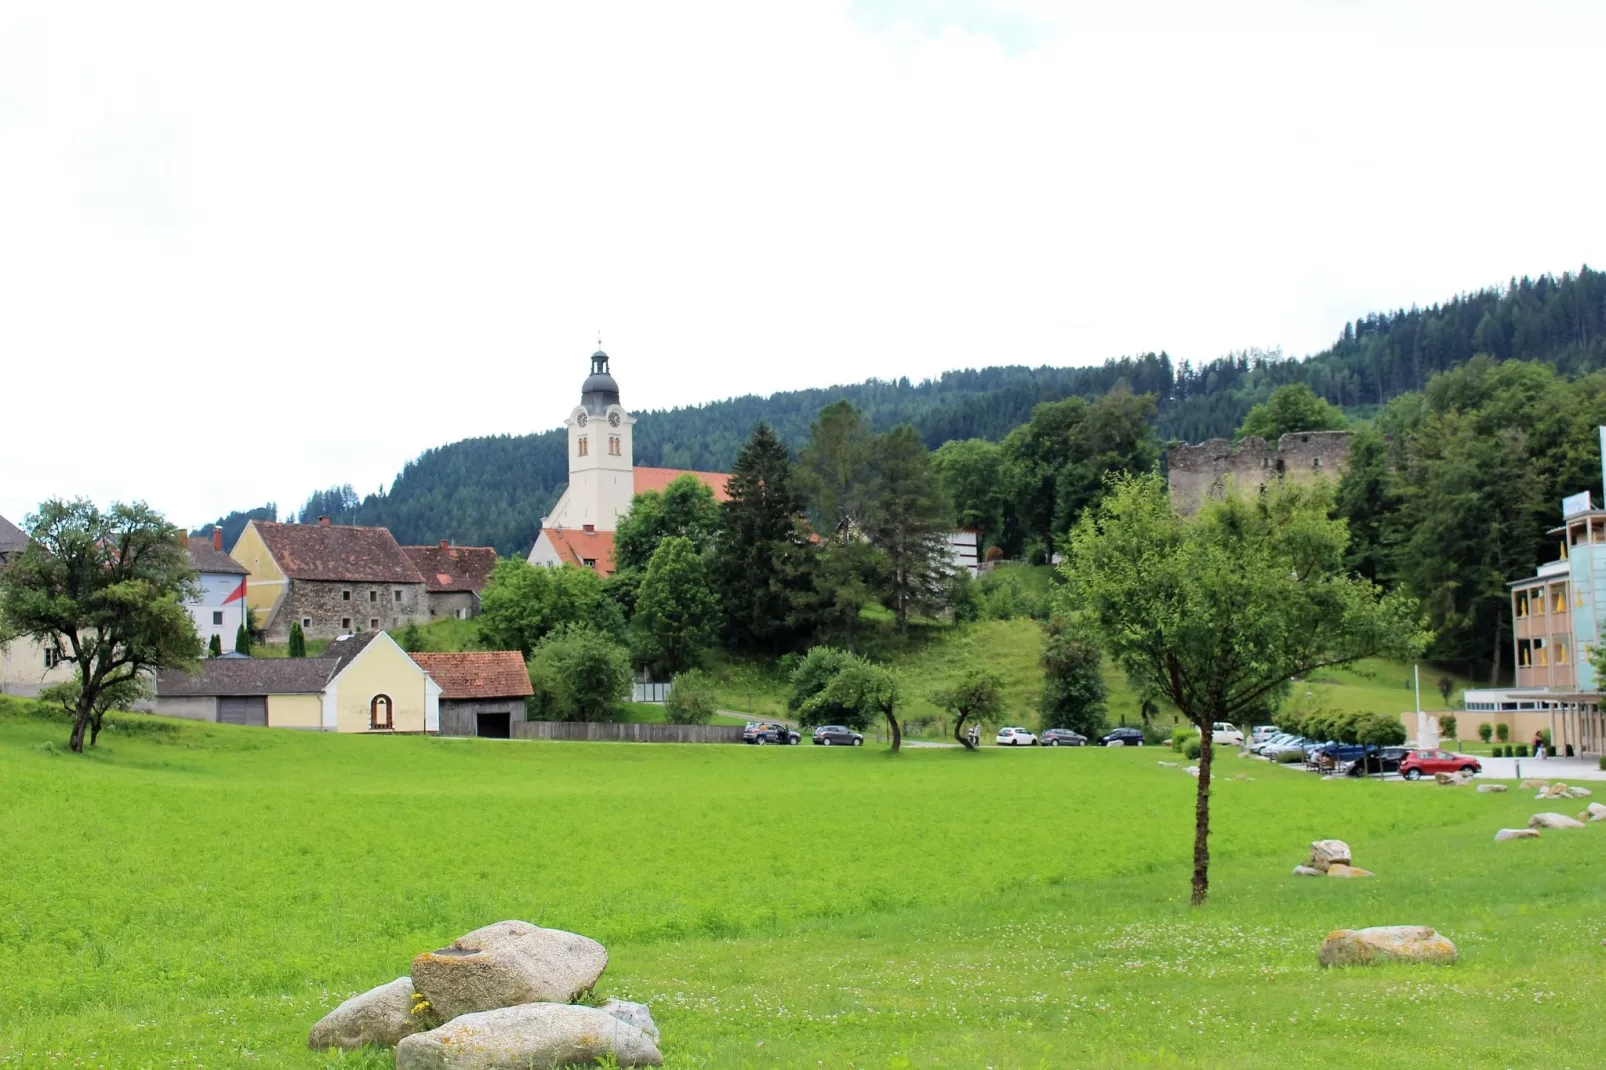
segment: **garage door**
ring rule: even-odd
[[[219,698],[219,721],[223,723],[242,725],[267,726],[267,703],[266,696],[231,696]]]

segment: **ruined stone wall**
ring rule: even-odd
[[[1271,481],[1283,478],[1306,482],[1325,476],[1337,481],[1346,469],[1351,433],[1347,431],[1290,432],[1281,436],[1275,448],[1258,436],[1245,437],[1235,446],[1225,439],[1213,439],[1197,445],[1179,444],[1167,450],[1168,478],[1172,503],[1181,515],[1192,515],[1208,497],[1219,497],[1230,487],[1241,493],[1254,493]]]

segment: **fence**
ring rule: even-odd
[[[672,682],[634,682],[632,689],[632,702],[639,703],[662,703],[666,701],[672,688]]]
[[[604,741],[658,743],[741,743],[743,730],[741,726],[727,725],[695,725],[640,723],[528,721],[511,724],[512,734],[517,738],[568,741]]]

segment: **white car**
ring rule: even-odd
[[[1229,723],[1218,722],[1213,724],[1212,737],[1213,744],[1219,744],[1242,746],[1244,741],[1243,733],[1237,728]]]
[[[1270,725],[1262,725],[1254,727],[1251,738],[1252,744],[1262,744],[1279,734],[1279,730],[1276,726]]]
[[[1022,727],[1003,727],[997,732],[996,741],[997,745],[1022,746],[1036,746],[1039,738],[1032,732]]]

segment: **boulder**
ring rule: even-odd
[[[1458,959],[1454,944],[1428,926],[1382,926],[1357,930],[1337,929],[1327,935],[1317,955],[1320,966],[1363,966],[1392,961],[1432,964],[1452,964]]]
[[[1585,827],[1583,822],[1559,813],[1548,812],[1533,815],[1527,824],[1530,829],[1580,829]]]
[[[1161,760],[1156,763],[1161,767],[1174,768],[1178,768],[1178,764],[1179,763]]]
[[[1594,821],[1606,820],[1606,805],[1599,803],[1590,803],[1584,813],[1588,815],[1587,820]]]
[[[1498,830],[1494,837],[1495,841],[1539,838],[1541,834],[1538,830],[1530,828],[1514,829],[1507,828]]]
[[[600,1005],[598,1009],[639,1029],[656,1043],[660,1038],[660,1033],[652,1018],[649,1007],[645,1004],[610,998]]]
[[[1478,793],[1503,793],[1508,790],[1506,785],[1500,784],[1489,784],[1479,784],[1476,789]]]
[[[1186,767],[1184,771],[1189,775],[1196,778],[1200,776],[1200,767],[1196,765],[1191,765]]]
[[[465,1014],[436,1029],[406,1037],[396,1048],[396,1070],[554,1070],[559,1067],[590,1066],[611,1054],[618,1067],[661,1066],[663,1060],[653,1040],[642,1030],[598,1008],[545,1002],[536,1002],[488,1011]]]
[[[1342,840],[1326,839],[1312,842],[1309,866],[1325,873],[1332,863],[1349,864],[1352,860],[1350,846]]]
[[[544,929],[523,921],[502,921],[470,932],[443,949],[418,955],[412,962],[411,977],[417,991],[424,995],[438,1019],[449,1020],[465,1014],[537,1002],[567,1003],[593,988],[609,959],[603,945],[586,937],[561,930]]]
[[[1322,871],[1306,865],[1299,865],[1294,867],[1292,875],[1299,876],[1320,877],[1325,875]]]
[[[1462,782],[1458,774],[1440,772],[1434,774],[1435,782],[1441,786],[1449,786],[1458,785]]]
[[[1560,798],[1569,798],[1569,788],[1563,782],[1541,788],[1535,798],[1537,800]]]
[[[1570,787],[1569,792],[1570,797],[1577,798],[1586,798],[1592,796],[1592,790],[1580,786],[1575,785]]]
[[[1548,787],[1548,781],[1541,779],[1522,779],[1518,785],[1520,790],[1529,790]]]
[[[1326,876],[1333,878],[1363,878],[1376,876],[1373,872],[1357,867],[1340,863],[1331,863],[1326,871]]]
[[[404,1038],[426,1027],[412,1013],[414,987],[411,977],[403,977],[346,1000],[313,1026],[308,1035],[308,1047],[316,1052],[333,1048],[352,1050],[367,1045],[394,1047]]]

